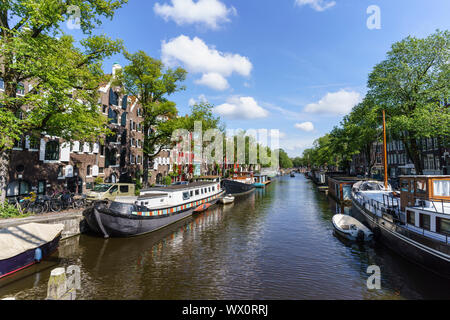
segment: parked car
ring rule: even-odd
[[[105,200],[115,201],[116,197],[129,196],[135,196],[135,184],[117,183],[113,184],[101,184],[97,185],[87,194],[86,201],[91,202]]]

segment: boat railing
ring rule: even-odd
[[[386,214],[391,215],[394,219],[396,231],[404,235],[409,238],[419,235],[426,239],[436,240],[446,244],[450,244],[450,237],[446,235],[414,226],[406,223],[406,221],[401,221],[401,211],[399,206],[394,210],[394,216],[392,212],[387,212],[385,207],[383,211],[384,204],[376,200],[372,199],[368,199],[364,197],[357,193],[354,193],[354,197],[363,207],[372,212],[376,214],[375,220],[379,224],[380,219],[385,219]],[[424,243],[425,240],[419,239],[414,239],[428,246],[434,247],[437,251],[442,251],[439,246],[434,246],[433,243]],[[449,255],[450,249],[445,250]],[[370,206],[369,209],[366,205]],[[395,215],[397,213],[397,218]]]
[[[395,217],[396,216],[400,217],[401,210],[400,209],[400,200],[388,195],[383,195],[383,203],[374,199],[369,199],[356,192],[354,194],[359,203],[364,207],[377,215],[381,217],[384,214],[389,214]],[[369,208],[365,207],[369,204]]]
[[[437,213],[441,213],[445,214],[445,207],[449,207],[449,213],[446,214],[450,214],[450,200],[436,199],[429,200],[420,198],[416,198],[414,207],[419,208],[420,208],[424,211],[426,210],[430,211],[430,209],[435,209],[433,210]],[[424,205],[428,202],[432,204],[432,206],[430,207]],[[443,210],[439,212],[438,208]],[[418,201],[419,205],[416,204]],[[447,206],[444,205],[447,204]]]
[[[442,234],[429,230],[424,229],[419,227],[408,224],[404,227],[402,226],[398,226],[398,228],[404,229],[408,231],[409,232],[415,232],[413,233],[419,234],[427,238],[431,238],[442,242],[448,244],[450,244],[450,240],[449,236]]]

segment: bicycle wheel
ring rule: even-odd
[[[53,212],[58,212],[62,210],[62,204],[58,201],[54,201],[52,202],[51,202],[50,206],[50,210]]]

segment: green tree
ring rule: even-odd
[[[168,100],[167,97],[176,92],[186,88],[179,84],[185,80],[187,72],[183,68],[171,69],[166,69],[161,61],[148,56],[144,51],[139,51],[133,55],[125,51],[124,55],[130,63],[117,73],[117,78],[116,83],[122,86],[126,94],[136,97],[143,111],[144,139],[144,146],[143,185],[148,187],[149,177],[149,161],[151,161],[159,154],[162,149],[167,148],[173,144],[171,140],[173,131],[177,128],[180,122],[176,119],[178,111],[174,102]]]
[[[423,168],[420,156],[422,138],[440,136],[448,138],[450,134],[450,115],[448,105],[448,99],[450,95],[450,31],[438,31],[423,39],[419,39],[411,36],[393,45],[391,50],[387,54],[387,59],[377,65],[369,76],[368,86],[370,95],[374,100],[375,104],[386,111],[387,117],[387,126],[393,138],[399,139],[404,143],[407,154],[414,163],[417,174],[423,174]]]
[[[0,174],[0,188],[4,199],[6,191],[11,146],[24,135],[39,137],[42,132],[68,140],[94,140],[96,136],[108,132],[103,128],[106,121],[98,109],[96,96],[99,85],[106,80],[101,64],[103,59],[119,52],[122,46],[121,41],[115,41],[104,35],[93,35],[92,30],[100,24],[102,18],[112,18],[116,10],[124,4],[126,0],[107,1],[101,0],[5,0],[0,3],[0,76],[4,83],[4,92],[0,98]],[[84,38],[78,42],[62,31],[61,24],[71,18],[70,6],[78,6],[81,14],[80,25]],[[32,84],[29,90],[24,90],[24,84]]]
[[[286,169],[288,168],[292,168],[293,166],[293,164],[287,153],[282,149],[279,149],[279,158],[280,168]]]

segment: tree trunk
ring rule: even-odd
[[[9,178],[10,156],[10,151],[3,151],[1,152],[0,153],[0,203],[4,203],[6,199],[7,191],[7,187],[9,182]]]

